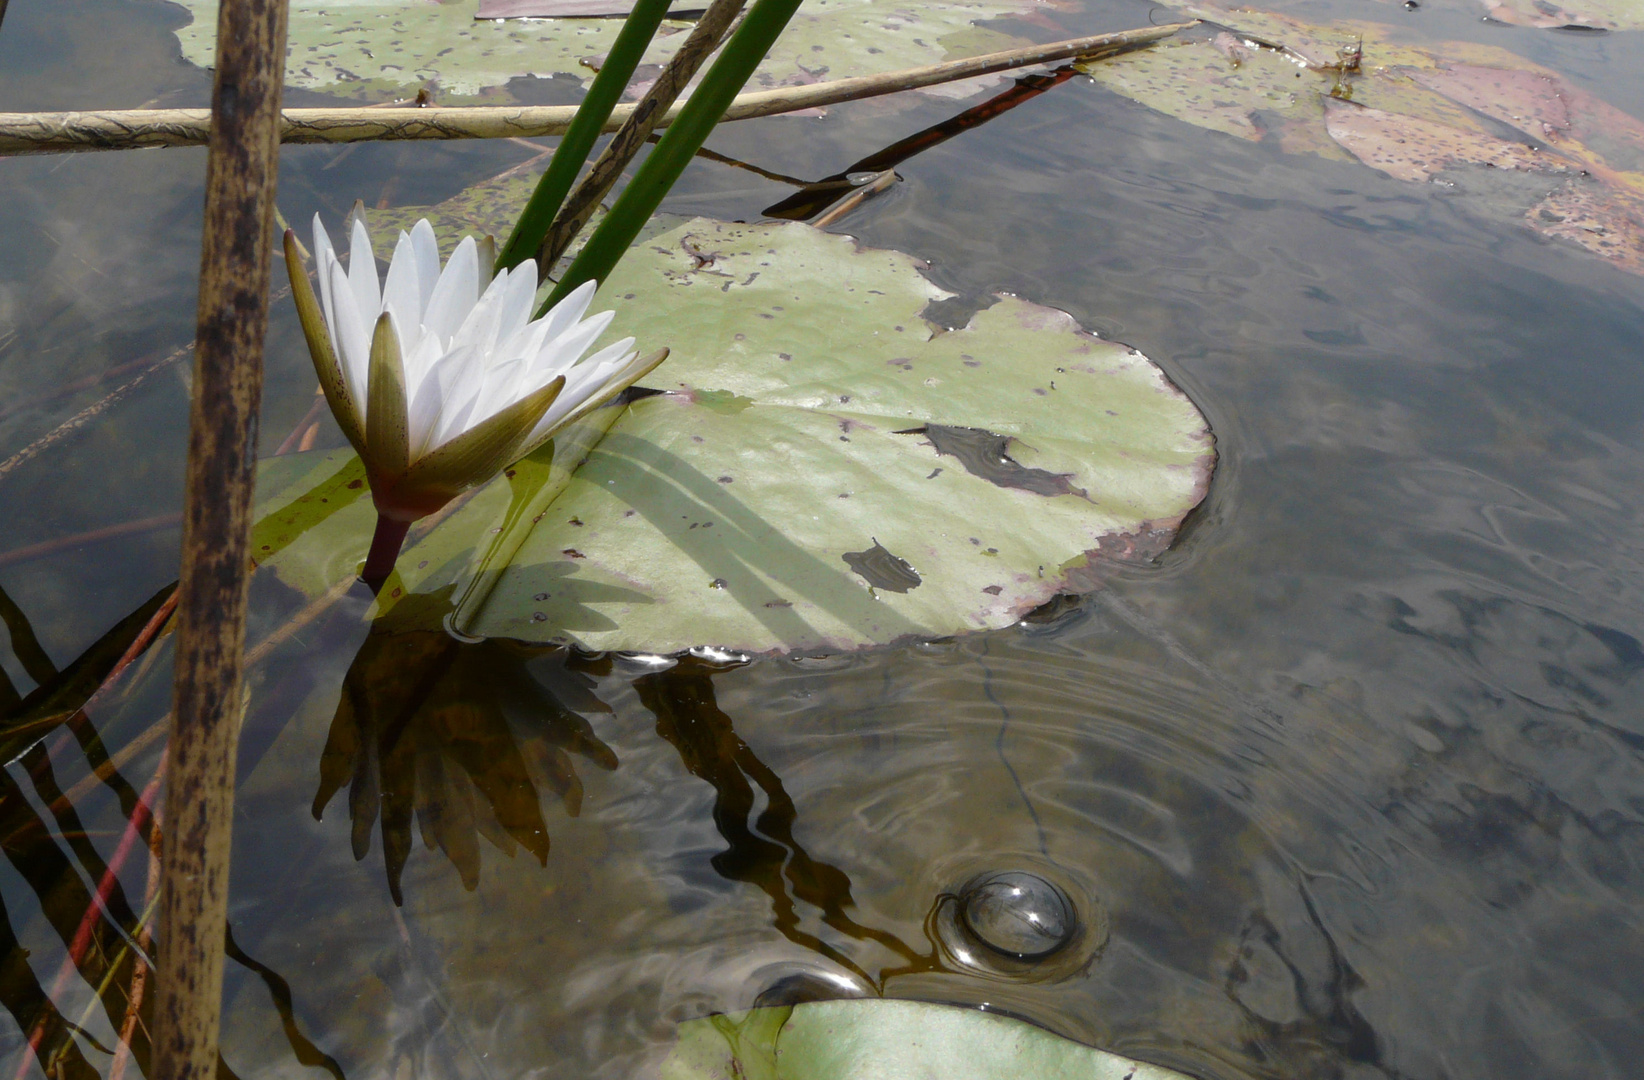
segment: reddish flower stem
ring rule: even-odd
[[[376,595],[393,569],[412,522],[391,518],[380,513],[369,552],[360,577]]]

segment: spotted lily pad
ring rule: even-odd
[[[994,1013],[948,1005],[885,999],[859,999],[808,1003],[700,1018],[680,1025],[677,1045],[660,1070],[661,1080],[714,1080],[739,1076],[754,1080],[913,1080],[937,1076],[951,1080],[1186,1080],[1185,1075],[1156,1065],[1131,1060],[1065,1039],[1035,1025]]]
[[[609,50],[622,23],[614,18],[476,19],[477,0],[292,0],[286,85],[371,101],[408,96],[427,86],[443,104],[476,99],[509,100],[503,88],[515,77],[569,75],[585,81]],[[1039,0],[950,0],[911,8],[898,0],[809,0],[795,17],[749,85],[749,90],[877,73],[1021,45],[1025,42],[974,23],[1039,11]],[[210,67],[215,45],[217,0],[178,0],[194,19],[177,31],[185,60]],[[683,41],[689,22],[667,21],[645,56],[646,64],[664,64]],[[938,95],[959,92],[950,86],[929,89]],[[961,92],[975,92],[974,81]]]
[[[1318,25],[1248,9],[1203,5],[1188,9],[1211,23],[1197,39],[1179,39],[1087,67],[1090,77],[1107,88],[1196,126],[1252,140],[1271,140],[1287,151],[1358,161],[1402,181],[1428,182],[1443,175],[1466,186],[1467,170],[1509,170],[1544,177],[1541,188],[1514,186],[1506,194],[1487,184],[1476,205],[1519,218],[1543,234],[1572,241],[1634,272],[1644,272],[1644,124],[1547,70],[1505,50],[1468,43],[1399,44],[1386,26],[1347,22]]]
[[[437,596],[444,607],[416,606],[473,635],[571,642],[587,648],[670,652],[707,644],[749,653],[844,649],[1008,625],[1061,591],[1089,586],[1105,562],[1158,554],[1206,491],[1215,451],[1198,409],[1141,353],[1083,332],[1067,314],[1004,295],[959,329],[943,330],[920,317],[927,303],[947,296],[922,275],[918,260],[796,224],[741,225],[696,219],[643,243],[617,268],[596,299],[620,312],[610,331],[674,353],[647,381],[662,392],[597,414],[461,506],[403,554],[383,601],[390,610],[407,595]],[[301,496],[324,520],[268,558],[268,570],[313,595],[356,571],[373,524],[368,498],[333,511],[299,482],[269,501],[271,521],[291,518]],[[348,456],[339,454],[311,470],[332,498],[352,490]]]

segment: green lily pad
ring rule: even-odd
[[[408,96],[428,86],[443,104],[475,99],[509,100],[501,89],[515,77],[569,75],[585,81],[593,75],[586,62],[598,63],[608,53],[622,20],[598,18],[475,20],[476,0],[294,0],[290,9],[287,85],[373,102]],[[912,8],[898,0],[813,0],[801,9],[749,85],[749,90],[877,73],[1026,44],[1012,36],[973,25],[977,22],[1038,12],[1039,0],[951,0]],[[194,20],[176,31],[185,60],[210,68],[215,46],[217,0],[179,0]],[[684,41],[688,22],[668,21],[644,57],[647,64],[664,64]],[[973,93],[974,81],[964,89],[930,88],[934,94]]]
[[[808,1003],[707,1017],[680,1024],[677,1047],[659,1069],[662,1080],[720,1080],[736,1076],[752,1080],[921,1080],[928,1077],[964,1080],[1186,1080],[1185,1075],[1160,1066],[1134,1061],[1068,1040],[1027,1022],[975,1009],[904,1000],[862,999]]]
[[[465,633],[615,650],[671,653],[704,644],[749,653],[847,649],[1008,625],[1058,593],[1088,586],[1104,560],[1151,557],[1170,543],[1182,519],[1204,496],[1214,459],[1213,441],[1198,410],[1140,352],[1084,333],[1068,315],[1011,296],[1001,297],[959,330],[941,330],[920,317],[927,303],[947,296],[921,274],[918,260],[796,224],[739,225],[696,219],[641,244],[618,268],[596,299],[619,310],[610,332],[674,351],[648,382],[665,392],[599,412],[460,506],[404,553],[382,601],[390,609],[408,594],[441,596],[444,608],[415,607],[424,623],[434,609]],[[361,499],[323,518],[266,562],[287,583],[315,596],[357,569],[373,523],[369,500]],[[347,493],[335,458],[309,473]],[[269,505],[315,507],[299,484]]]
[[[1086,67],[1086,73],[1102,86],[1190,124],[1242,138],[1275,142],[1284,150],[1360,162],[1405,182],[1428,182],[1440,175],[1511,171],[1544,176],[1542,186],[1481,184],[1473,199],[1483,210],[1518,218],[1542,234],[1571,241],[1633,272],[1644,273],[1644,124],[1557,75],[1506,50],[1469,43],[1441,42],[1414,46],[1394,41],[1387,25],[1350,22],[1313,25],[1276,14],[1204,4],[1187,9],[1212,24],[1198,40],[1179,39]]]

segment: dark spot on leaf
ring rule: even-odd
[[[1043,388],[1034,388],[1033,393],[1039,396],[1047,396],[1047,391]]]
[[[720,577],[714,579],[709,583],[709,587],[716,590],[722,590],[726,588],[728,584],[725,578]]]
[[[534,595],[534,600],[540,602],[548,599],[550,594],[546,592],[542,592]]]
[[[729,484],[733,482],[733,477],[728,475],[724,475],[717,478],[717,482],[723,484]]]
[[[391,598],[397,598],[401,596],[403,592],[402,588],[397,587],[391,591]]]
[[[513,479],[516,475],[516,470],[510,468],[505,470],[504,474],[507,479]]]
[[[630,517],[634,516],[638,512],[632,509],[628,509],[630,510],[625,511],[623,517]]]
[[[943,469],[939,467],[934,469],[931,473],[927,475],[927,479],[934,479],[942,473]]]
[[[567,523],[573,526],[581,527],[585,524],[580,519],[573,517]]]
[[[1002,592],[1002,586],[996,585],[991,586],[985,587],[980,591],[998,597]]]
[[[355,490],[361,487],[364,482],[360,479],[356,479],[351,481],[347,484],[347,488],[351,490]]]
[[[572,559],[583,559],[587,556],[573,548],[563,549],[562,554]]]
[[[709,522],[704,523],[703,528],[709,528],[713,527],[713,522],[709,521]]]
[[[922,583],[920,575],[908,562],[887,550],[875,539],[872,547],[863,551],[843,553],[842,559],[873,587],[904,594]]]
[[[764,606],[768,608],[792,608],[792,602],[780,599],[767,602]]]
[[[532,614],[532,622],[545,622],[547,618],[546,614],[540,611]]]
[[[1021,489],[1047,496],[1074,494],[1084,497],[1085,492],[1070,485],[1071,474],[1057,474],[1041,469],[1024,467],[1006,453],[1011,437],[982,429],[930,424],[923,427],[894,432],[898,434],[924,434],[939,455],[956,457],[968,472],[1001,487]]]
[[[418,569],[425,569],[429,564],[429,560],[423,559],[418,564]]]

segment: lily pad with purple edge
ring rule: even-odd
[[[1444,182],[1445,190],[1476,211],[1520,221],[1538,233],[1572,242],[1632,273],[1644,273],[1644,123],[1556,72],[1496,46],[1451,41],[1405,42],[1392,27],[1369,22],[1307,23],[1287,16],[1203,0],[1184,9],[1208,22],[1201,32],[1082,68],[1100,86],[1190,124],[1240,138],[1268,142],[1287,152],[1354,160],[1406,183]]]
[[[659,392],[600,413],[484,490],[403,553],[384,607],[413,592],[447,597],[452,626],[467,634],[659,654],[707,645],[749,655],[844,650],[1010,625],[1060,593],[1091,587],[1109,564],[1157,557],[1207,489],[1215,452],[1205,419],[1142,353],[1084,332],[1069,315],[1017,297],[1001,296],[958,329],[943,330],[921,317],[927,305],[948,295],[925,278],[919,260],[797,224],[743,225],[696,219],[641,243],[607,281],[595,303],[619,311],[609,336],[635,336],[643,349],[667,345],[673,356],[645,381]],[[333,513],[271,560],[269,570],[310,595],[323,591],[358,566],[370,531],[369,499]]]

